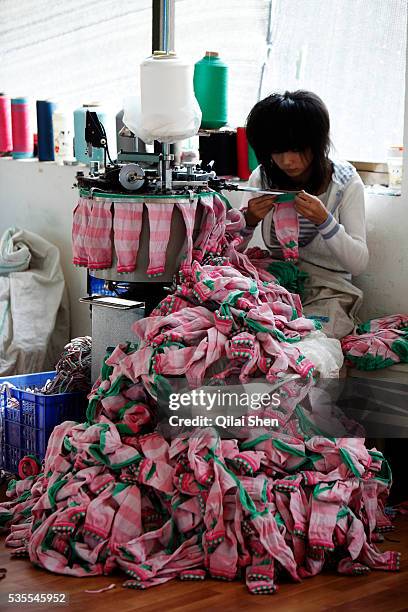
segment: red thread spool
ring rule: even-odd
[[[33,135],[30,124],[29,107],[28,102],[26,98],[16,98],[11,100],[12,133],[13,143],[13,158],[15,159],[28,158],[33,157],[33,150],[34,146]]]
[[[4,95],[0,95],[0,154],[9,154],[13,151],[12,131],[11,108],[11,99]]]
[[[248,145],[246,135],[246,131],[244,127],[237,127],[237,147],[238,175],[240,179],[244,180],[248,180],[250,173],[248,157]]]

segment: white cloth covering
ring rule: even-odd
[[[0,376],[46,371],[53,368],[64,346],[70,337],[69,303],[63,274],[60,263],[60,256],[58,248],[38,235],[19,228],[8,228],[1,239],[0,266]]]

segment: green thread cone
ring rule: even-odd
[[[228,66],[218,57],[218,53],[207,51],[205,57],[200,60],[195,64],[194,71],[194,92],[202,112],[202,116],[201,127],[208,129],[217,129],[227,124],[227,108],[228,102],[227,98],[228,82]]]

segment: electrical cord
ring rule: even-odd
[[[104,151],[104,165],[106,168],[106,155],[108,158],[110,163],[113,164],[109,151],[108,142],[106,131],[104,126],[102,122],[98,118],[96,113],[90,113],[90,117],[92,122],[93,122],[95,129],[100,131],[105,141],[105,145],[101,145]],[[95,119],[96,116],[96,121]]]

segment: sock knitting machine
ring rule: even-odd
[[[218,178],[212,168],[202,169],[197,162],[197,155],[185,156],[177,164],[170,144],[198,132],[201,114],[193,92],[192,77],[187,71],[188,66],[180,61],[174,53],[174,0],[153,0],[153,55],[141,65],[148,64],[144,84],[141,78],[141,99],[145,94],[145,106],[151,114],[138,122],[143,130],[150,130],[150,141],[155,140],[155,153],[138,150],[141,133],[135,134],[127,125],[120,131],[121,143],[127,143],[119,152],[115,162],[110,157],[105,129],[95,112],[86,111],[85,139],[90,160],[93,147],[104,149],[104,166],[95,161],[89,161],[89,175],[78,171],[77,182],[81,197],[113,210],[112,215],[119,214],[115,207],[122,206],[122,214],[130,218],[137,207],[139,218],[137,261],[128,269],[120,263],[113,245],[116,241],[109,232],[99,239],[101,249],[105,249],[108,239],[112,245],[112,253],[109,252],[109,265],[96,264],[92,259],[86,264],[91,273],[87,280],[94,278],[104,281],[105,288],[119,297],[93,296],[81,299],[92,305],[93,380],[97,375],[108,345],[115,345],[131,338],[131,325],[135,319],[148,315],[166,295],[166,287],[171,284],[175,273],[179,270],[189,230],[194,239],[200,228],[200,208],[195,208],[195,216],[188,231],[186,219],[174,202],[183,198],[197,201],[200,196],[222,190],[242,190],[242,188]],[[160,247],[165,259],[158,275],[152,274],[152,255],[151,242],[163,233],[168,235],[168,245]],[[161,214],[159,229],[167,222],[167,231],[152,232],[150,210],[155,202],[167,203],[172,212],[154,213],[156,219]],[[160,136],[168,129],[165,119],[157,129],[162,114],[166,115],[171,99],[170,93],[175,100],[171,117],[180,127],[176,137]],[[176,93],[172,74],[174,65],[183,71],[184,80]],[[195,118],[196,128],[192,131],[190,117]],[[160,90],[158,95],[151,91],[156,85]],[[132,235],[134,228],[130,225],[126,234]],[[160,65],[163,70],[160,76],[155,69]],[[150,86],[150,98],[146,104],[146,94]],[[249,191],[262,191],[254,188],[243,188]],[[94,236],[98,236],[100,230],[96,229]],[[129,208],[123,213],[124,204]]]

